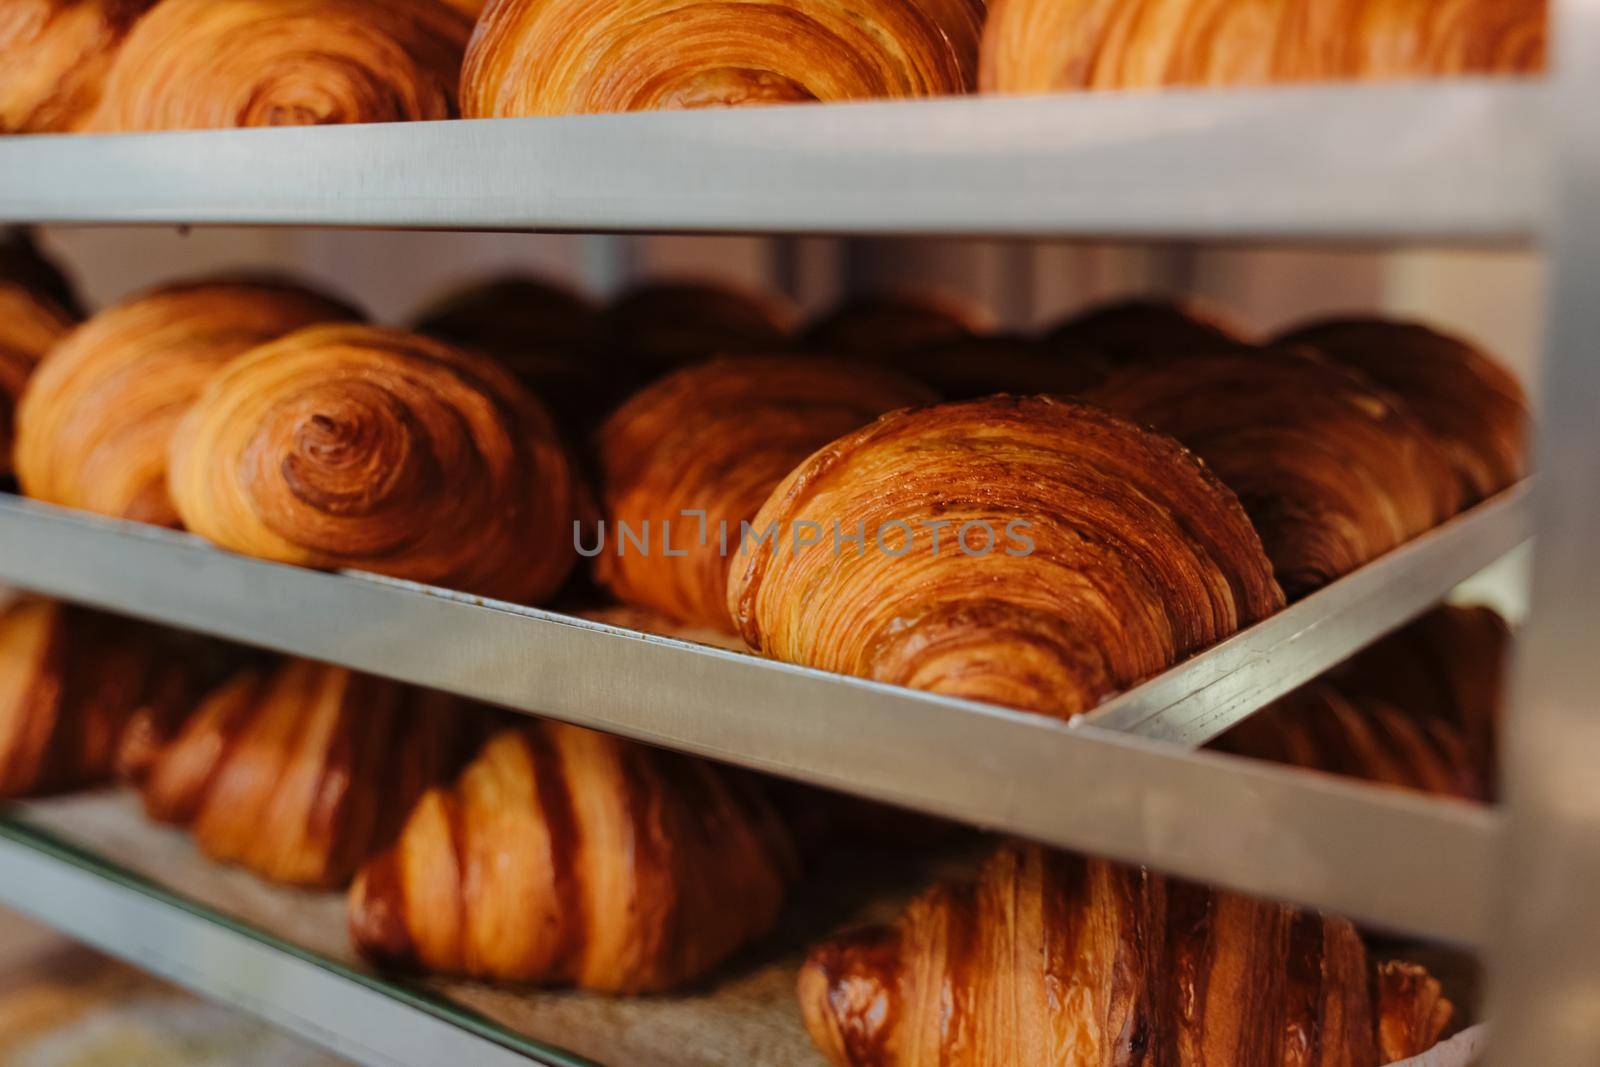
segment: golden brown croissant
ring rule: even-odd
[[[452,118],[456,115],[456,88],[472,20],[441,0],[162,0],[129,34],[106,77],[102,101],[90,124],[96,130],[121,131],[385,122]]]
[[[542,599],[557,590],[575,561],[573,525],[586,499],[565,449],[540,403],[492,359],[403,331],[356,325],[326,325],[298,331],[237,358],[212,379],[171,437],[169,489],[186,528],[224,547],[247,555],[318,568],[354,568],[525,603]]]
[[[363,861],[393,840],[415,800],[427,789],[457,772],[486,732],[487,713],[459,699],[296,658],[271,667],[247,667],[210,693],[145,770],[142,785],[146,809],[153,818],[190,827],[202,851],[215,859],[238,863],[269,880],[331,888],[345,883]]]
[[[8,0],[0,6],[0,133],[61,132],[77,129],[96,109],[110,64],[130,28],[156,0]]]
[[[1336,361],[1356,367],[1399,398],[1431,432],[1461,476],[1469,504],[1506,488],[1527,473],[1528,402],[1519,382],[1488,355],[1464,341],[1417,324],[1369,319],[1342,319],[1307,325],[1285,335],[1278,343],[1312,346]]]
[[[766,294],[743,291],[720,285],[695,283],[657,283],[636,288],[611,304],[602,317],[604,342],[637,364],[645,374],[655,375],[713,355],[773,351],[787,346],[790,309]]]
[[[26,599],[0,611],[0,797],[42,794],[108,781],[116,768],[120,741],[131,719],[143,713],[167,721],[190,707],[198,686],[188,664],[165,646],[160,630],[47,600]]]
[[[468,50],[462,81],[462,110],[470,118],[752,105],[940,95],[970,91],[975,79],[978,41],[984,12],[983,0],[757,0],[736,4],[689,0],[626,0],[598,5],[586,0],[502,0],[484,14]]]
[[[1239,497],[1254,522],[1284,591],[1292,598],[1307,594],[1447,519],[1460,509],[1461,493],[1453,469],[1425,427],[1357,373],[1296,350],[1241,351],[1147,359],[1127,365],[1080,397],[1172,435],[1196,452]]]
[[[811,324],[805,332],[804,345],[819,352],[889,361],[895,356],[945,343],[971,339],[983,331],[988,324],[976,310],[938,294],[907,292],[887,292],[851,300]]]
[[[1373,1067],[1428,1050],[1450,1024],[1454,1009],[1425,970],[1405,964],[1375,964],[1350,922],[1168,879],[1146,871],[1023,845],[1007,845],[989,860],[976,881],[943,883],[914,900],[893,925],[851,931],[814,947],[797,982],[801,1008],[814,1042],[837,1067],[977,1067],[981,1065],[1040,1064],[1086,1067]]]
[[[1238,328],[1213,313],[1193,305],[1158,299],[1136,299],[1099,305],[1058,325],[1049,336],[1051,346],[1067,353],[1115,365],[1149,357],[1164,357],[1196,351],[1212,352],[1242,345]]]
[[[1543,0],[1460,0],[1454,3],[1429,3],[1424,0],[992,0],[982,42],[979,85],[984,92],[1027,93],[1168,86],[1232,86],[1322,80],[1355,80],[1481,74],[1526,74],[1544,69],[1547,7]]]
[[[76,304],[70,286],[48,261],[42,258],[23,234],[10,237],[0,236],[0,477],[11,473],[14,415],[15,408],[37,363],[77,323]]]
[[[752,526],[759,533],[776,524],[775,537],[743,547],[730,572],[729,608],[751,647],[787,661],[1066,718],[1276,610],[1284,602],[1256,534],[1234,496],[1178,443],[1097,408],[1046,398],[995,398],[891,414],[817,451],[773,492]],[[834,544],[833,524],[846,536],[864,532],[864,545]],[[804,523],[815,523],[821,540],[810,548],[795,546],[815,531]]]
[[[666,990],[693,980],[772,927],[793,873],[793,852],[785,831],[751,780],[700,761],[556,723],[534,723],[495,735],[451,789],[432,789],[418,802],[394,848],[367,864],[350,890],[350,926],[361,952],[383,964],[505,980],[576,985],[612,993]]]
[[[633,366],[600,352],[598,315],[588,302],[567,289],[531,278],[509,277],[461,290],[424,312],[414,325],[417,331],[493,355],[527,386],[574,435],[585,434],[637,385]]]
[[[211,282],[170,286],[135,298],[99,314],[66,337],[38,367],[18,409],[16,469],[25,494],[48,502],[160,525],[177,525],[177,516],[166,489],[168,444],[173,428],[210,378],[231,359],[255,345],[311,323],[353,315],[347,307],[295,286],[252,282]]]
[[[727,604],[727,572],[740,544],[741,523],[752,519],[776,484],[817,448],[889,410],[934,401],[933,393],[889,370],[825,357],[783,356],[720,360],[679,370],[635,395],[605,422],[596,437],[608,539],[597,557],[597,579],[620,599],[657,610],[679,620],[732,631]],[[628,541],[623,526],[649,542],[643,547]]]

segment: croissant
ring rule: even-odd
[[[1170,86],[1234,86],[1324,80],[1364,80],[1480,74],[1528,74],[1543,70],[1546,46],[1546,6],[1543,0],[1467,0],[1446,4],[1392,0],[993,0],[983,35],[979,79],[982,92],[1029,93]]]
[[[1214,313],[1192,305],[1157,299],[1137,299],[1101,305],[1059,324],[1048,336],[1051,347],[1102,364],[1119,365],[1146,357],[1175,355],[1194,351],[1211,352],[1243,346],[1238,328]]]
[[[20,404],[15,455],[18,478],[26,495],[57,504],[159,525],[177,525],[177,515],[167,491],[167,449],[173,428],[205,384],[225,363],[256,344],[314,322],[353,315],[346,306],[295,286],[254,282],[206,282],[172,286],[135,298],[101,313],[67,336],[39,365]]]
[[[574,727],[542,722],[498,733],[451,787],[430,790],[415,806],[396,845],[364,866],[349,893],[351,936],[363,954],[385,965],[506,980],[583,986],[594,990],[635,993],[665,990],[693,980],[772,927],[795,869],[792,848],[785,831],[751,780],[703,762]]]
[[[1453,469],[1425,427],[1356,373],[1294,350],[1228,352],[1148,359],[1126,366],[1081,396],[1084,400],[1124,414],[1173,436],[1194,450],[1239,497],[1255,524],[1282,587],[1291,598],[1307,594],[1449,518],[1459,510],[1462,496]]]
[[[492,355],[544,402],[570,432],[583,435],[638,384],[622,360],[598,358],[598,315],[587,301],[566,289],[530,278],[510,277],[464,289],[434,306],[416,320],[416,331]]]
[[[146,811],[155,819],[190,827],[201,850],[214,859],[237,863],[272,881],[329,888],[346,883],[363,861],[393,840],[415,800],[429,787],[457,773],[485,732],[486,714],[455,698],[296,658],[274,666],[247,666],[210,693],[145,770],[142,788]]]
[[[601,317],[604,342],[634,362],[646,374],[655,375],[716,354],[771,351],[787,347],[790,310],[769,296],[711,284],[685,283],[659,283],[636,288],[615,301]]]
[[[62,132],[76,129],[92,114],[99,102],[106,74],[116,53],[130,28],[156,0],[8,0],[0,6],[0,134]]]
[[[47,351],[76,324],[76,302],[67,281],[38,253],[24,235],[7,238],[0,235],[0,478],[12,472],[14,410],[34,369]]]
[[[773,104],[964,93],[973,87],[984,0],[758,0],[737,4],[689,0],[627,0],[599,5],[583,0],[503,0],[486,11],[469,47],[462,79],[462,110],[469,117],[496,117]]]
[[[106,77],[103,98],[89,125],[101,132],[383,122],[453,118],[457,114],[456,87],[472,20],[442,0],[162,0],[129,34]]]
[[[1178,443],[1097,408],[1051,399],[1001,397],[890,414],[818,451],[776,487],[752,525],[766,540],[746,539],[730,571],[729,608],[750,647],[783,660],[1064,718],[1279,609],[1284,601],[1255,532],[1234,496]],[[834,539],[860,533],[860,546]]]
[[[1005,1064],[1051,1064],[1066,1067],[1375,1067],[1428,1050],[1451,1024],[1453,1007],[1424,969],[1403,963],[1375,963],[1349,921],[1167,879],[1149,872],[1025,845],[1006,845],[988,861],[975,881],[939,884],[911,903],[893,924],[847,932],[813,948],[798,978],[798,997],[810,1035],[828,1060],[839,1067],[970,1067]]]
[[[575,559],[572,529],[586,498],[548,415],[537,400],[491,359],[403,331],[356,325],[326,325],[302,330],[252,350],[216,374],[171,436],[169,489],[184,526],[219,545],[247,555],[318,568],[354,568],[522,602],[542,600],[560,587]]]
[[[599,545],[597,577],[618,599],[655,609],[677,620],[729,631],[727,571],[740,542],[741,523],[753,519],[770,492],[797,464],[829,441],[892,409],[933,401],[932,393],[889,370],[823,357],[792,356],[721,360],[686,368],[655,382],[619,408],[598,432],[596,445],[603,489],[603,511],[610,524],[610,542]],[[624,527],[648,542],[642,547],[628,541]]]
[[[804,337],[805,346],[820,352],[887,360],[899,355],[945,343],[971,339],[988,325],[975,310],[938,294],[908,292],[888,292],[850,300],[810,325]]]
[[[1528,401],[1517,379],[1473,345],[1417,324],[1369,319],[1343,319],[1303,326],[1285,335],[1278,343],[1312,346],[1336,361],[1355,367],[1399,397],[1434,436],[1461,477],[1469,504],[1491,496],[1523,477],[1527,469]]]
[[[155,629],[95,612],[45,600],[24,599],[0,611],[0,798],[42,794],[97,784],[109,780],[116,769],[120,740],[131,719],[144,712],[164,721],[186,711],[197,694],[189,665],[167,651]]]
[[[953,400],[974,399],[998,393],[1071,395],[1097,384],[1105,375],[1104,363],[1091,354],[1059,351],[1050,345],[1030,338],[1001,334],[990,334],[949,340],[877,361],[887,363],[933,387],[940,396]]]

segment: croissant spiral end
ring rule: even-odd
[[[0,6],[0,134],[64,132],[82,127],[99,104],[107,72],[130,28],[156,0],[8,0]]]

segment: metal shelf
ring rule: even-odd
[[[0,222],[230,223],[517,230],[979,234],[1526,241],[1544,215],[1547,163],[1545,89],[1537,82],[1462,79],[1447,82],[1009,98],[968,97],[925,101],[509,120],[0,139]]]
[[[0,501],[0,579],[16,586],[273,649],[303,655],[1038,839],[1452,940],[1475,941],[1483,935],[1495,816],[1487,811],[1153,742],[1151,736],[1198,744],[1432,604],[1458,582],[1526,538],[1529,492],[1525,485],[1510,491],[1071,723],[812,670],[552,613],[366,575],[318,573],[223,553],[189,535],[87,516],[12,498]]]

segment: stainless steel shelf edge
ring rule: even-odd
[[[1168,672],[1113,699],[1083,717],[1084,722],[1107,729],[1191,745],[1204,744],[1272,700],[1307,681],[1438,602],[1453,587],[1523,543],[1532,533],[1532,485],[1525,482],[1401,547]]]
[[[1462,79],[1427,83],[1088,94],[1024,98],[972,97],[917,101],[485,121],[0,139],[0,221],[271,224],[534,230],[1128,235],[1218,237],[1525,239],[1532,234],[1546,202],[1545,93],[1538,82]]]
[[[0,504],[0,578],[26,588],[474,697],[674,748],[1252,892],[1319,905],[1389,926],[1461,941],[1476,941],[1485,929],[1480,887],[1484,886],[1495,821],[1488,811],[1176,747],[1104,730],[868,682],[398,582],[281,566],[217,551],[193,537],[12,500]],[[1497,521],[1494,509],[1461,521]]]
[[[133,875],[109,866],[13,818],[0,816],[0,902],[70,936],[215,1001],[231,1005],[368,1067],[436,1067],[442,1063],[491,1067],[527,1067],[530,1063],[580,1067],[588,1062],[560,1051],[528,1047],[519,1052],[443,1016],[462,1014],[420,993],[415,994],[320,958],[184,900]]]

